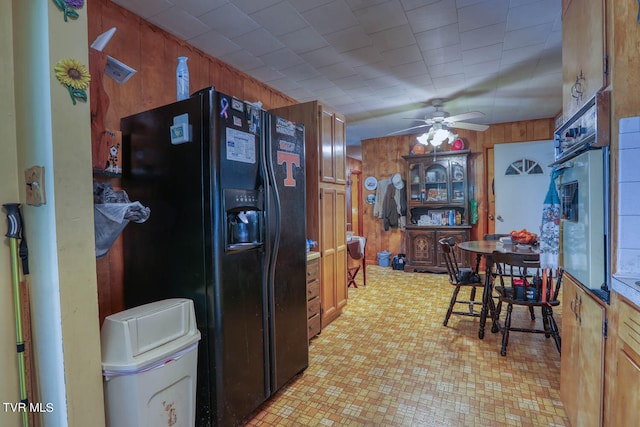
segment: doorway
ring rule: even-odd
[[[513,230],[520,230],[524,228],[531,232],[538,234],[541,222],[542,208],[549,185],[551,169],[550,165],[554,160],[554,144],[552,140],[531,142],[498,144],[494,145],[494,177],[493,184],[489,189],[489,193],[494,193],[495,201],[495,233],[506,234]]]

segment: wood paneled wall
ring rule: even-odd
[[[192,93],[202,88],[213,86],[218,90],[243,100],[262,102],[265,110],[297,103],[294,99],[290,98],[220,61],[205,54],[108,0],[92,0],[87,3],[89,37],[88,44],[92,43],[97,36],[113,27],[118,29],[104,50],[109,55],[137,70],[136,74],[122,86],[106,76],[101,82],[92,81],[92,85],[102,83],[109,99],[109,104],[104,123],[107,129],[115,131],[119,129],[120,118],[176,101],[175,71],[178,56],[187,56],[190,75],[190,89]],[[119,238],[105,257],[97,260],[98,294],[101,324],[105,316],[124,309],[122,285],[123,279],[123,263],[121,238]],[[120,184],[118,179],[110,179],[112,186],[118,189]],[[103,163],[92,165],[97,169],[105,168]],[[94,150],[106,149],[94,143]],[[104,156],[94,155],[94,159],[103,159]],[[97,175],[97,179],[105,180]]]
[[[486,181],[484,163],[485,149],[501,143],[522,142],[553,139],[554,125],[554,118],[494,124],[485,132],[477,132],[457,129],[458,134],[463,140],[466,148],[471,150],[469,157],[470,195],[478,201],[478,223],[471,229],[471,240],[479,239],[486,233],[487,225]],[[409,154],[411,148],[416,142],[416,135],[400,135],[402,136],[375,138],[362,141],[362,172],[363,180],[369,176],[375,176],[378,180],[388,178],[398,172],[406,179],[406,163],[402,156]],[[377,264],[377,252],[388,250],[394,255],[406,252],[405,234],[398,229],[384,230],[382,220],[373,218],[373,206],[365,203],[363,209],[364,234],[367,238],[367,264]],[[374,192],[364,190],[364,197]],[[447,151],[447,147],[443,145],[442,150]]]

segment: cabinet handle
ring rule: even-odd
[[[579,324],[581,324],[581,312],[582,298],[580,295],[579,300],[579,301],[577,305],[577,316]]]

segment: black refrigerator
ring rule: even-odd
[[[127,308],[170,297],[187,297],[194,301],[197,321],[202,337],[199,345],[196,408],[197,426],[237,426],[272,394],[308,366],[306,290],[304,127],[209,88],[197,92],[188,99],[122,119],[123,188],[131,198],[150,208],[151,214],[147,222],[128,227],[123,231],[124,279],[123,289]]]

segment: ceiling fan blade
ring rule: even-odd
[[[423,122],[428,125],[431,125],[432,119],[428,119],[412,118],[401,118],[404,120],[409,120]]]
[[[476,131],[485,131],[490,127],[487,125],[477,124],[461,122],[455,122],[457,123],[452,123],[448,124],[448,126],[454,128],[471,130]]]
[[[432,125],[425,124],[423,125],[421,125],[408,128],[393,132],[387,134],[386,136],[389,136],[397,134],[402,133],[409,131],[427,127],[431,126]]]
[[[471,112],[463,113],[461,114],[447,117],[446,120],[450,122],[458,122],[476,118],[483,117],[486,115],[482,112],[474,111]]]

